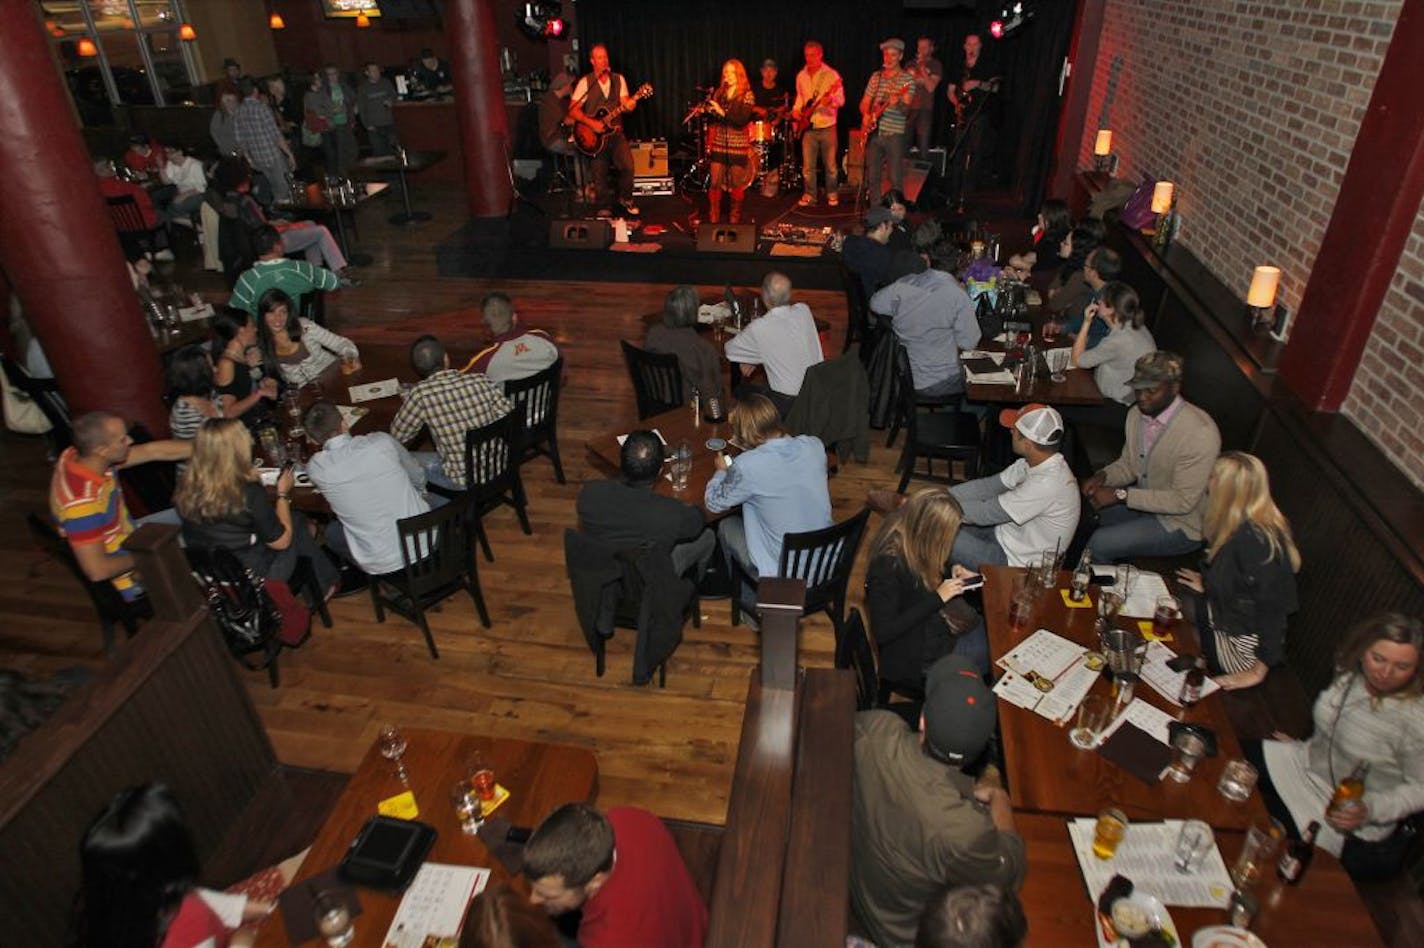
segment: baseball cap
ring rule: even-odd
[[[961,765],[974,759],[983,751],[994,731],[997,711],[994,696],[970,660],[963,656],[952,654],[939,659],[927,672],[923,710],[925,747],[936,758],[950,764]]]
[[[762,68],[777,68],[777,62],[772,58],[766,58],[761,65]]]
[[[1180,383],[1183,375],[1183,361],[1181,356],[1175,353],[1159,350],[1141,356],[1135,364],[1135,372],[1127,384],[1134,389],[1150,389],[1164,383]]]
[[[880,207],[871,207],[865,214],[864,219],[864,223],[867,228],[872,229],[882,224],[893,220],[893,216],[888,208]]]
[[[1017,429],[1022,435],[1037,444],[1046,445],[1057,444],[1061,439],[1064,428],[1061,416],[1054,408],[1038,403],[1029,403],[1017,409],[1009,408],[1001,411],[999,417],[1000,424],[1005,427]]]
[[[903,40],[899,38],[891,38],[884,41],[879,45],[881,49],[893,48],[903,53],[905,48],[905,44]]]

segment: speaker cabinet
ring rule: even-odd
[[[719,223],[701,222],[698,229],[696,246],[699,251],[711,252],[752,254],[756,251],[757,237],[757,225],[753,223]]]
[[[612,244],[612,229],[610,220],[591,219],[555,219],[550,222],[549,243],[550,248],[567,249],[605,250]]]
[[[921,192],[930,176],[937,172],[931,161],[923,161],[912,159],[906,159],[903,168],[903,191],[908,201],[915,203],[919,201]]]

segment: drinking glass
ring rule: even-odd
[[[1232,759],[1225,764],[1217,786],[1219,792],[1228,799],[1239,803],[1248,800],[1257,783],[1258,773],[1255,767],[1244,759]]]
[[[685,490],[688,486],[692,465],[691,450],[688,444],[684,439],[679,445],[673,457],[670,470],[673,489],[677,491]]]
[[[1075,727],[1069,733],[1071,744],[1081,749],[1090,749],[1095,746],[1098,737],[1107,726],[1112,708],[1112,704],[1106,696],[1091,694],[1084,698],[1078,709]]]
[[[379,748],[381,755],[396,763],[398,779],[404,781],[408,780],[408,773],[403,762],[403,755],[407,748],[407,739],[394,724],[385,724],[382,729],[379,736]]]
[[[314,919],[317,930],[331,948],[343,948],[354,940],[354,926],[351,910],[346,893],[339,890],[324,890],[317,894],[314,901]]]
[[[468,779],[457,782],[451,790],[451,800],[462,831],[467,835],[476,835],[481,827],[483,820],[483,808],[477,792],[472,782]]]
[[[1041,557],[1039,569],[1039,579],[1043,588],[1050,589],[1056,587],[1058,570],[1058,555],[1056,551],[1045,551]]]
[[[1207,823],[1199,820],[1187,820],[1183,824],[1175,845],[1175,857],[1174,864],[1178,871],[1184,873],[1192,873],[1200,869],[1207,854],[1214,842],[1213,831]]]
[[[1097,606],[1098,614],[1104,621],[1106,626],[1111,626],[1123,606],[1123,595],[1116,587],[1106,587],[1100,590]]]
[[[1010,604],[1009,615],[1011,630],[1016,638],[1026,635],[1029,629],[1034,608],[1034,597],[1032,591],[1027,589],[1016,594]]]
[[[1098,815],[1092,849],[1095,856],[1101,860],[1110,860],[1126,834],[1129,823],[1127,816],[1118,808],[1105,808]]]
[[[1137,574],[1136,568],[1130,564],[1119,564],[1115,569],[1115,586],[1119,592],[1124,602],[1131,598],[1131,593]]]
[[[496,794],[495,788],[496,784],[495,771],[487,754],[482,751],[473,751],[466,761],[465,770],[479,800],[485,803],[492,801]]]
[[[1179,602],[1175,596],[1165,595],[1156,600],[1152,622],[1154,634],[1160,638],[1164,638],[1172,634],[1176,619],[1180,612]]]
[[[1188,730],[1178,732],[1172,743],[1173,757],[1167,775],[1173,780],[1179,783],[1184,783],[1189,781],[1197,765],[1205,754],[1205,743],[1201,736]]]
[[[1282,826],[1272,819],[1268,825],[1255,824],[1248,829],[1240,854],[1230,871],[1231,878],[1238,889],[1248,889],[1263,878],[1266,867],[1274,863],[1277,847],[1284,834]]]
[[[1070,353],[1061,349],[1057,349],[1048,353],[1048,357],[1050,372],[1050,380],[1055,383],[1061,383],[1066,381],[1066,372],[1070,358]]]

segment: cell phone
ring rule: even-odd
[[[982,574],[971,574],[971,575],[960,577],[963,584],[963,589],[965,592],[981,588],[984,583],[984,578]]]
[[[1190,669],[1196,664],[1198,657],[1190,654],[1183,654],[1175,657],[1167,662],[1167,667],[1174,672],[1184,672]]]
[[[514,843],[526,843],[532,835],[532,828],[528,827],[511,826],[506,833],[506,841]]]

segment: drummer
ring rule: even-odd
[[[784,117],[789,101],[789,94],[786,88],[778,82],[778,66],[774,59],[766,58],[761,65],[759,81],[753,84],[753,93],[755,105],[753,111],[757,119],[775,124]]]
[[[738,59],[729,59],[723,64],[720,83],[706,104],[706,115],[709,121],[707,156],[710,161],[708,221],[719,222],[723,192],[729,192],[731,200],[728,220],[733,223],[740,222],[746,188],[756,175],[757,165],[747,134],[747,125],[752,116],[754,97],[744,66]]]

